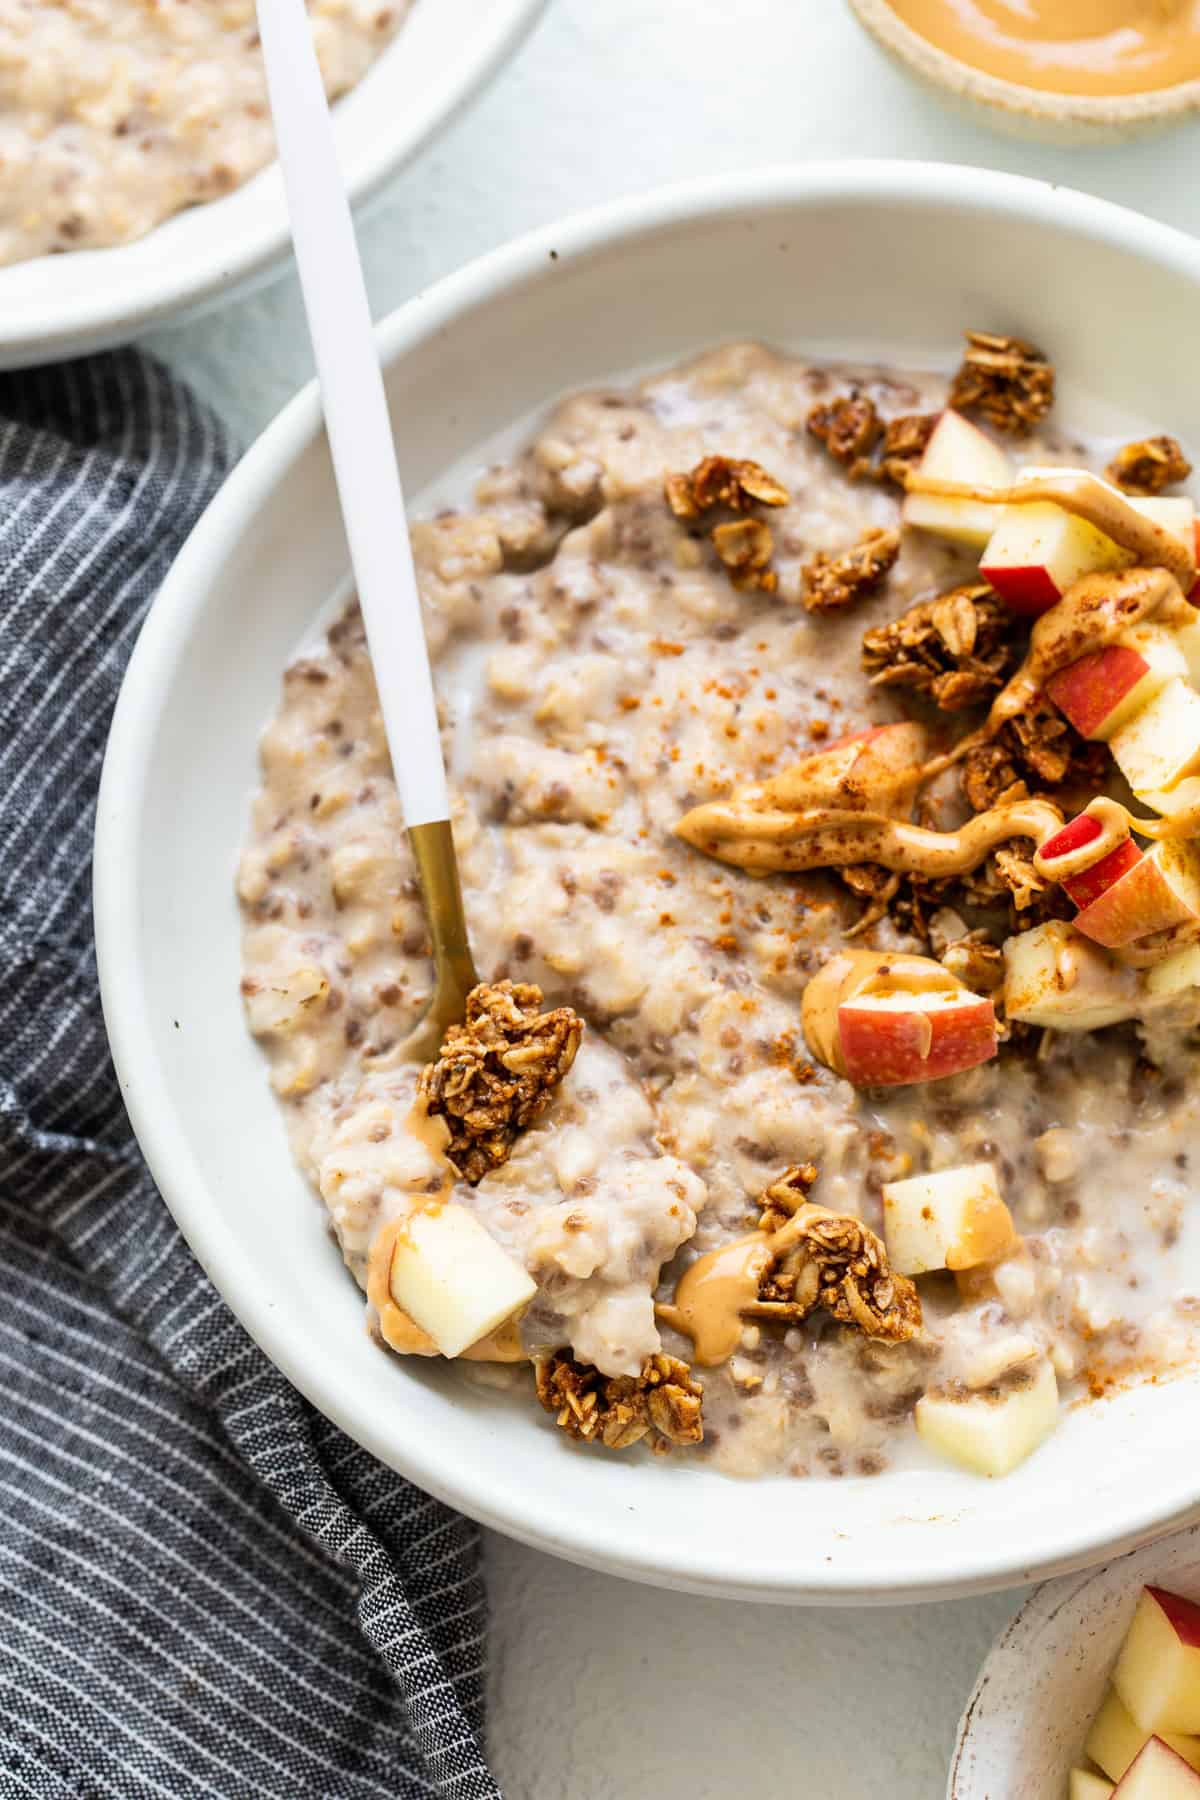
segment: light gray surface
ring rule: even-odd
[[[886,154],[992,165],[1086,188],[1192,230],[1200,226],[1200,125],[1130,145],[1066,150],[1013,140],[944,110],[886,64],[836,0],[558,0],[522,54],[479,105],[393,187],[362,231],[373,304],[378,317],[442,274],[526,229],[580,208],[665,181],[792,159]],[[493,1754],[510,1800],[784,1800],[862,1800],[879,1792],[897,1800],[938,1800],[957,1717],[991,1637],[1011,1611],[1016,1595],[896,1612],[792,1612],[673,1596],[574,1569],[496,1540],[488,1545],[495,1616]],[[248,439],[312,371],[297,291],[290,277],[263,293],[152,339]],[[804,1529],[804,1486],[796,1486],[796,1530]]]

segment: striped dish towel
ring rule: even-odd
[[[223,1800],[361,1800],[433,1795],[475,1800],[499,1794],[482,1758],[485,1604],[474,1528],[379,1465],[306,1405],[260,1353],[216,1296],[172,1224],[134,1145],[106,1047],[91,938],[90,859],[95,796],[109,715],[142,616],[182,540],[233,460],[223,430],[164,369],[130,352],[0,378],[0,1796],[113,1800],[215,1796]]]

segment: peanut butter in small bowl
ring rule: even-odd
[[[995,111],[997,122],[1027,133],[1063,140],[1109,139],[1174,122],[1200,109],[1200,0],[867,0],[865,0],[849,0],[858,18],[899,63],[960,101],[981,103]]]

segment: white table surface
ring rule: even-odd
[[[1005,137],[944,109],[884,63],[837,0],[555,0],[530,42],[478,105],[397,182],[365,223],[363,238],[373,306],[380,317],[432,280],[513,235],[575,209],[674,179],[793,159],[862,155],[951,160],[1010,169],[1089,189],[1189,229],[1200,229],[1200,125],[1132,145],[1058,150]],[[616,1582],[494,1539],[487,1545],[494,1613],[492,1755],[509,1800],[868,1800],[939,1800],[956,1718],[990,1640],[1016,1602],[1013,1594],[900,1611],[796,1611],[699,1600]],[[298,294],[290,276],[263,293],[149,340],[249,439],[312,372]],[[803,1530],[804,1491],[797,1489],[796,1525]]]

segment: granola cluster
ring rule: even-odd
[[[536,1393],[541,1405],[555,1416],[555,1423],[570,1436],[586,1442],[598,1442],[611,1449],[624,1449],[650,1436],[654,1449],[699,1443],[703,1440],[702,1391],[686,1363],[662,1353],[649,1357],[638,1377],[602,1375],[594,1366],[577,1362],[567,1351],[560,1351],[538,1360],[535,1366]]]
[[[1052,407],[1055,390],[1054,369],[1042,352],[1019,338],[983,332],[967,331],[963,362],[952,383],[948,404],[959,411],[978,413],[998,431],[1017,436],[1028,435]]]
[[[708,532],[715,551],[738,591],[756,588],[771,594],[778,589],[778,576],[771,566],[775,542],[769,525],[761,518],[747,516],[755,506],[781,507],[791,498],[787,489],[754,461],[710,455],[688,472],[668,473],[664,485],[665,498],[674,516],[686,523],[696,523],[720,507],[739,516],[714,524]]]
[[[884,480],[904,489],[909,470],[920,460],[936,422],[937,414],[903,415],[884,423],[870,397],[857,389],[811,408],[806,421],[807,430],[843,468],[848,478]]]
[[[1127,492],[1142,496],[1156,496],[1167,488],[1185,480],[1192,471],[1192,464],[1176,439],[1166,434],[1124,445],[1108,465],[1106,472],[1110,480]]]
[[[1085,741],[1049,703],[1042,701],[1005,723],[994,737],[971,746],[959,767],[963,793],[973,813],[1028,797],[1030,793],[1067,787],[1096,792],[1103,787],[1107,772],[1104,746]]]
[[[795,1205],[797,1195],[807,1191],[808,1167],[790,1169],[763,1194],[764,1218],[774,1218],[781,1209],[790,1212],[798,1229],[795,1237],[760,1279],[758,1300],[749,1310],[749,1317],[795,1323],[822,1309],[842,1324],[858,1328],[867,1336],[895,1343],[908,1341],[922,1328],[921,1304],[913,1282],[891,1268],[883,1242],[857,1217],[806,1204]]]
[[[748,512],[757,504],[775,507],[786,505],[790,497],[788,491],[756,462],[712,455],[705,458],[689,472],[668,474],[664,483],[667,502],[675,516],[685,521],[694,522],[713,509],[723,507],[738,514]]]
[[[804,605],[809,611],[828,612],[839,610],[863,598],[877,589],[898,558],[900,550],[900,534],[894,530],[874,528],[865,532],[858,542],[848,550],[837,554],[818,552],[802,571]]]
[[[926,698],[943,711],[956,711],[981,703],[999,689],[1021,659],[1015,616],[986,584],[962,587],[914,606],[898,618],[865,632],[862,643],[863,665],[873,686],[904,687]]]
[[[505,981],[477,986],[467,998],[465,1023],[448,1029],[436,1061],[423,1069],[418,1090],[431,1116],[445,1116],[451,1131],[446,1156],[463,1179],[474,1183],[507,1160],[518,1134],[538,1117],[573,1064],[583,1034],[583,1021],[567,1006],[541,1013],[542,991],[535,985]]]

